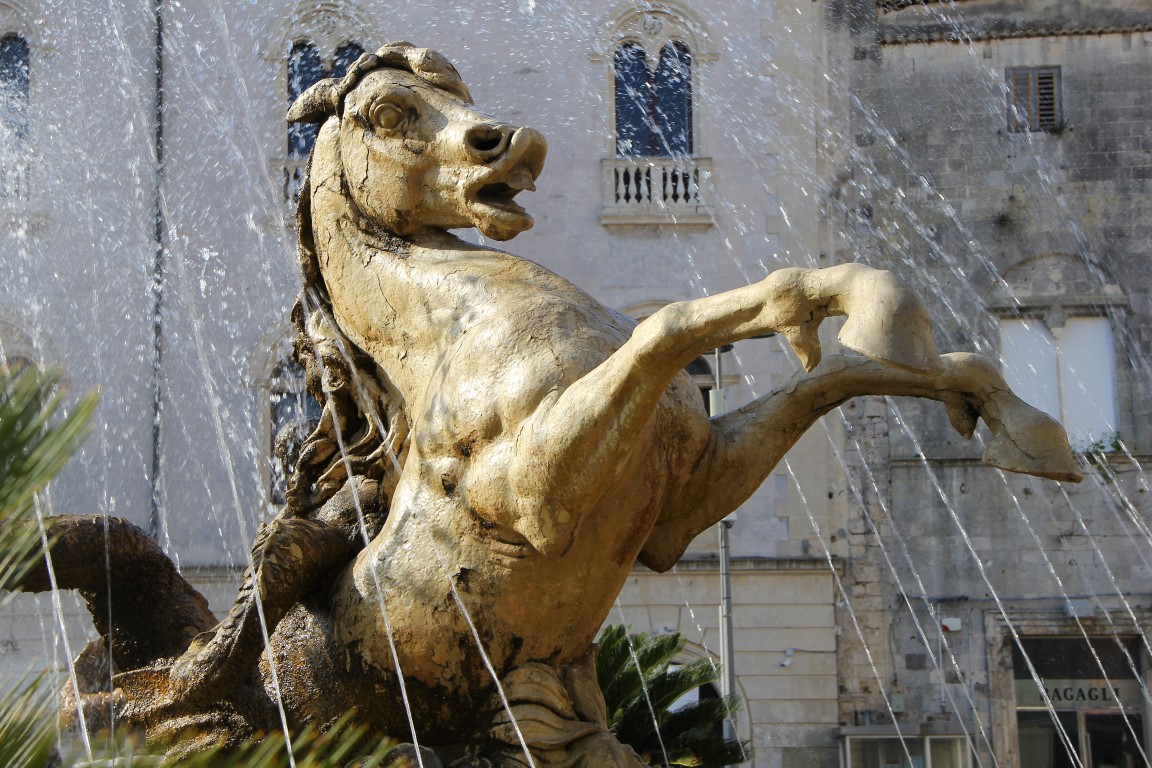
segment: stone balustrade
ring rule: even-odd
[[[601,224],[667,224],[693,226],[711,226],[713,218],[711,207],[711,158],[677,157],[612,158],[601,160],[603,186]]]

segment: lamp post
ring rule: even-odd
[[[720,632],[721,644],[720,653],[723,674],[721,680],[722,695],[727,697],[735,693],[734,651],[729,533],[736,519],[734,511],[720,521],[718,528],[719,538],[719,566],[721,587],[720,608]],[[722,379],[722,353],[731,349],[731,345],[714,349],[714,386],[709,393],[709,415],[714,418],[726,412],[725,395]],[[726,741],[736,738],[735,725],[731,713],[723,720],[723,733]]]

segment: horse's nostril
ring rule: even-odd
[[[466,141],[469,148],[479,153],[486,155],[502,151],[510,133],[509,129],[503,126],[489,125],[477,125],[468,129],[466,136]]]

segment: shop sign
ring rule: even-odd
[[[1138,680],[1099,680],[1043,679],[1043,686],[1054,709],[1082,709],[1141,708],[1143,700]],[[1043,696],[1033,680],[1015,680],[1017,707],[1047,707]]]

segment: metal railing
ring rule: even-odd
[[[27,201],[30,196],[30,163],[24,159],[13,162],[7,162],[0,163],[0,201]]]

